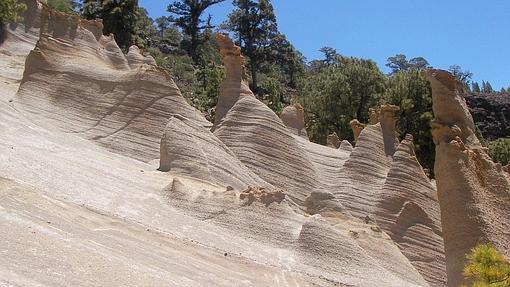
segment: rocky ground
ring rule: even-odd
[[[481,93],[477,94],[471,94],[464,97],[468,104],[469,110],[472,115],[476,125],[480,130],[484,138],[491,141],[500,138],[505,138],[510,137],[510,94],[503,93],[484,94]]]

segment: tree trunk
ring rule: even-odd
[[[365,105],[365,97],[363,96],[361,96],[360,101],[360,103],[358,107],[356,115],[358,120],[361,121],[365,120],[362,117],[363,109]]]
[[[193,60],[193,61],[196,65],[198,61],[197,52],[197,48],[198,44],[197,43],[198,39],[197,38],[197,34],[195,33],[191,35],[191,41],[190,46],[191,44],[190,51],[190,55]]]
[[[7,24],[2,21],[4,20],[0,19],[0,44],[1,46],[6,39],[7,37]]]
[[[251,60],[250,66],[251,70],[252,84],[252,90],[256,95],[258,92],[257,73],[256,63],[255,63],[252,61]]]

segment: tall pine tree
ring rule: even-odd
[[[252,89],[256,92],[258,88],[257,73],[259,72],[260,64],[267,60],[270,53],[269,51],[274,39],[279,35],[277,26],[276,17],[272,6],[269,0],[234,0],[233,3],[236,8],[229,16],[227,21],[223,25],[226,29],[234,33],[236,37],[237,43],[241,48],[243,53],[248,59],[248,64],[252,80]]]
[[[178,0],[169,5],[167,9],[172,15],[169,20],[180,28],[187,38],[185,42],[185,49],[196,64],[199,62],[199,46],[208,40],[202,33],[202,30],[214,28],[211,24],[211,15],[206,20],[202,20],[202,16],[206,9],[214,5],[226,1],[224,0]]]

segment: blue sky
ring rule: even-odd
[[[386,73],[385,63],[387,58],[396,54],[405,54],[409,58],[421,56],[427,59],[432,66],[445,69],[454,64],[472,72],[476,81],[489,80],[495,89],[510,87],[510,0],[325,0],[272,0],[280,31],[310,60],[323,57],[318,50],[322,47],[329,46],[334,48],[343,55],[374,59]],[[166,14],[166,7],[172,0],[140,0],[140,5],[146,8],[153,19]],[[212,15],[215,23],[222,22],[232,9],[231,1],[228,0],[206,11]]]

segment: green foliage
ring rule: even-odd
[[[322,67],[304,77],[298,85],[299,95],[295,101],[302,103],[305,108],[305,118],[309,135],[314,142],[325,143],[327,135],[335,131],[341,139],[347,139],[352,141],[353,137],[349,123],[353,118],[364,122],[368,121],[368,108],[375,106],[379,103],[384,91],[386,79],[373,61],[354,58],[350,58],[338,56],[330,65]]]
[[[21,15],[27,8],[25,4],[21,3],[17,0],[1,0],[0,3],[0,26],[5,22],[15,22],[21,20]]]
[[[183,46],[195,63],[198,63],[200,58],[198,52],[200,45],[208,41],[201,32],[205,29],[210,29],[214,27],[211,24],[211,15],[206,21],[201,18],[206,9],[212,6],[225,1],[226,0],[177,0],[170,4],[166,10],[173,15],[167,19],[183,30],[182,31],[186,37],[184,42],[183,40]]]
[[[471,91],[475,93],[480,93],[481,91],[479,84],[476,82],[472,82],[471,87]]]
[[[153,42],[158,38],[159,34],[154,25],[154,21],[149,17],[146,9],[139,7],[138,9],[136,23],[134,32],[133,39],[134,44],[136,45],[141,49],[145,49],[153,45]]]
[[[470,91],[471,86],[470,88],[471,79],[473,75],[474,74],[469,71],[465,71],[458,65],[453,65],[449,67],[449,71],[456,77],[458,81],[462,86],[462,87],[465,93],[466,92]]]
[[[171,47],[175,48],[179,47],[183,37],[182,35],[176,26],[172,24],[170,17],[163,16],[158,18],[154,21],[155,23],[160,37],[158,42],[161,44],[168,45]]]
[[[386,66],[392,70],[392,73],[403,72],[408,72],[414,70],[421,70],[430,67],[429,62],[422,57],[418,57],[407,60],[406,56],[402,54],[398,54],[388,58]]]
[[[286,38],[284,34],[278,34],[273,41],[273,49],[270,49],[270,56],[268,56],[271,62],[276,64],[280,69],[280,74],[281,82],[286,85],[292,88],[296,88],[297,83],[297,79],[304,74],[305,70],[305,57],[298,51],[295,48]]]
[[[209,120],[213,121],[215,113],[215,108],[217,104],[219,95],[219,88],[221,83],[225,77],[225,72],[223,66],[217,65],[215,62],[211,61],[197,70],[196,75],[199,84],[195,92],[196,96],[195,99],[194,106],[205,113],[209,117]]]
[[[279,115],[284,107],[282,102],[283,94],[283,88],[281,82],[277,79],[269,77],[262,82],[261,89],[265,91],[268,97],[268,102],[267,104],[269,108]]]
[[[510,265],[499,251],[489,244],[481,244],[473,248],[467,256],[468,261],[464,269],[463,273],[467,281],[472,282],[472,287],[506,287],[510,286]]]
[[[484,137],[482,133],[480,128],[477,126],[475,126],[475,134],[476,136],[479,140],[483,147],[487,147],[489,144],[489,143]]]
[[[136,44],[137,22],[139,18],[139,13],[138,0],[125,0],[121,1],[115,0],[85,0],[84,2],[82,15],[87,19],[94,19],[99,18],[103,19],[103,23],[104,27],[103,32],[107,35],[113,33],[117,43],[122,50],[127,51],[131,45]]]
[[[219,87],[225,76],[224,68],[220,64],[220,56],[214,40],[212,37],[207,37],[208,41],[200,46],[200,61],[197,65],[189,55],[184,51],[177,49],[164,53],[158,48],[152,47],[147,50],[154,58],[158,66],[166,70],[172,77],[181,90],[181,92],[191,105],[203,112],[210,121],[214,121],[215,107],[218,101],[219,91]],[[175,32],[180,35],[178,31],[172,30],[172,26],[166,26],[165,29],[164,37],[170,34],[169,31]],[[212,33],[207,31],[204,33]],[[158,35],[163,35],[159,32]]]
[[[47,0],[47,2],[48,6],[56,10],[67,13],[73,13],[78,5],[79,4],[72,0]]]
[[[482,85],[481,90],[482,93],[493,93],[494,91],[491,85],[488,81],[486,82],[487,81],[482,81]]]
[[[339,55],[335,49],[331,47],[322,47],[322,48],[318,50],[323,53],[325,58],[323,61],[324,65],[328,66],[334,64],[337,59],[337,58]]]
[[[400,107],[397,117],[397,129],[401,136],[405,136],[408,133],[414,135],[414,141],[417,157],[420,163],[426,168],[432,171],[433,170],[435,154],[435,146],[432,140],[430,124],[433,117],[432,108],[432,95],[429,83],[420,76],[418,70],[414,70],[396,72],[389,77],[388,85],[381,104],[388,103],[396,105]]]
[[[493,141],[488,144],[488,152],[492,159],[497,162],[502,164],[503,165],[508,165],[510,162],[510,138],[502,138],[497,140]]]
[[[6,22],[16,22],[22,19],[21,15],[27,8],[25,4],[21,3],[17,0],[1,0],[0,3],[0,44],[2,44],[5,39],[7,35],[5,31]]]
[[[223,28],[234,33],[237,43],[241,48],[242,52],[248,59],[248,66],[252,79],[251,86],[253,91],[258,92],[258,81],[257,74],[260,70],[261,63],[268,61],[271,51],[274,47],[275,39],[279,34],[277,26],[276,17],[274,13],[273,7],[269,0],[234,0],[233,3],[235,10],[229,14],[228,19],[223,25]]]

